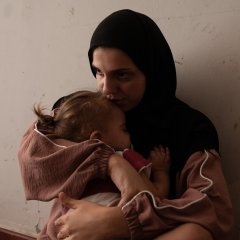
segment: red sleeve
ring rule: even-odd
[[[149,168],[151,165],[151,161],[148,160],[143,157],[142,155],[135,151],[131,149],[126,149],[128,150],[124,150],[122,155],[138,172],[140,172],[145,169]]]
[[[25,193],[27,200],[37,200],[48,201],[57,197],[59,192],[63,191],[73,198],[79,198],[87,183],[92,179],[98,177],[103,178],[107,175],[108,167],[108,161],[109,157],[114,151],[102,142],[97,140],[90,140],[80,143],[76,143],[61,139],[47,137],[32,126],[23,137],[18,154],[19,163],[21,171]]]
[[[170,200],[166,199],[161,200],[155,197],[149,192],[141,192],[138,194],[122,208],[123,213],[128,223],[131,234],[131,239],[150,239],[172,229],[181,224],[186,223],[196,223],[207,229],[215,239],[221,239],[228,240],[232,239],[233,219],[232,207],[227,187],[222,171],[219,155],[214,151],[207,151],[203,152],[197,152],[191,155],[181,173],[177,185],[177,189],[179,194],[179,198]]]

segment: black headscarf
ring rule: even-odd
[[[207,117],[198,111],[193,109],[175,97],[176,87],[176,74],[174,60],[169,46],[159,28],[154,21],[145,15],[128,9],[125,9],[114,12],[103,20],[97,27],[93,34],[88,55],[91,64],[94,49],[98,47],[112,47],[120,49],[127,54],[144,74],[146,78],[146,90],[143,98],[140,104],[135,108],[126,113],[127,126],[132,138],[133,145],[137,151],[147,157],[152,148],[161,144],[169,147],[172,156],[170,173],[171,185],[171,194],[173,198],[175,194],[174,183],[177,172],[181,170],[189,156],[196,151],[202,151],[205,149],[216,149],[218,152],[218,139],[216,131],[213,125]]]
[[[162,103],[167,98],[175,97],[176,85],[176,74],[175,67],[171,51],[162,33],[154,21],[148,17],[140,13],[135,12],[131,10],[121,10],[111,14],[100,23],[93,34],[90,45],[89,56],[90,63],[92,63],[92,54],[94,49],[99,46],[112,47],[119,48],[129,55],[132,60],[145,75],[147,78],[147,88],[145,94],[145,99],[149,94],[151,98],[147,100],[160,100]],[[163,76],[167,76],[167,81],[159,81]],[[93,68],[92,70],[94,74]]]

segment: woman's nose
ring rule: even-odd
[[[102,92],[106,95],[115,93],[116,89],[116,85],[113,80],[110,79],[105,77],[102,83]]]

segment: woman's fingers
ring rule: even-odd
[[[71,198],[66,194],[64,192],[60,192],[59,194],[59,198],[61,202],[65,207],[73,209],[76,209],[77,205],[76,207],[77,200]]]

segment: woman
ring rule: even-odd
[[[213,125],[207,117],[176,98],[176,74],[174,62],[171,51],[165,39],[157,25],[148,16],[129,10],[120,10],[105,18],[98,26],[93,34],[90,45],[89,56],[92,71],[97,80],[99,88],[109,99],[120,107],[126,114],[127,127],[130,132],[135,150],[147,157],[152,149],[160,144],[169,147],[171,154],[170,183],[170,193],[168,199],[160,199],[153,196],[143,184],[126,173],[122,179],[126,187],[126,199],[132,198],[121,208],[107,208],[87,202],[70,199],[65,194],[60,194],[60,198],[65,205],[75,210],[57,220],[56,224],[59,228],[58,239],[86,239],[90,240],[109,239],[120,237],[135,239],[169,239],[173,240],[221,239],[230,240],[233,223],[232,208],[227,188],[221,168],[217,133]],[[109,164],[109,172],[122,168],[121,163],[110,159]]]

